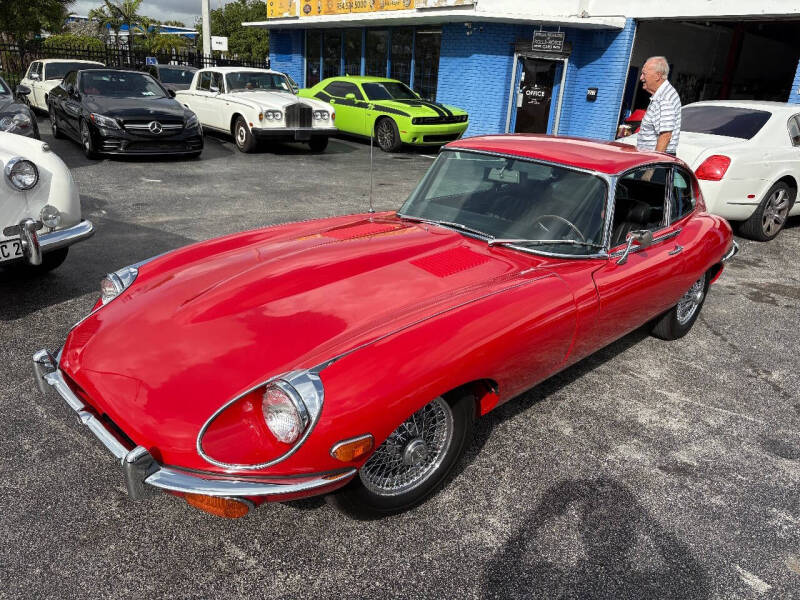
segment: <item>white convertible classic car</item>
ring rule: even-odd
[[[20,265],[32,270],[44,272],[58,267],[66,258],[69,246],[94,234],[92,221],[82,220],[78,189],[67,166],[47,145],[41,141],[8,133],[0,133],[0,165],[3,170],[2,191],[0,195],[0,267]]]
[[[733,221],[740,222],[739,234],[752,239],[767,241],[777,236],[789,216],[800,215],[800,203],[795,203],[800,183],[800,105],[774,102],[721,100],[699,102],[686,105],[682,110],[682,123],[677,155],[695,170],[708,211]],[[635,144],[636,135],[618,141]]]
[[[27,97],[27,101],[32,108],[44,111],[48,110],[47,98],[50,91],[61,82],[66,73],[70,71],[90,68],[105,67],[103,63],[95,61],[64,59],[44,59],[31,62],[21,83],[19,84],[31,90]]]
[[[258,140],[291,141],[308,142],[312,151],[321,152],[327,147],[328,137],[337,131],[334,123],[335,113],[331,105],[318,99],[302,98],[295,95],[290,82],[283,73],[262,69],[235,67],[215,67],[200,70],[196,73],[189,89],[176,92],[177,99],[197,114],[203,127],[233,135],[237,148],[243,152],[253,151]]]

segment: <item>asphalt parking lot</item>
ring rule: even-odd
[[[446,488],[424,504],[404,514],[372,522],[349,521],[320,499],[262,506],[242,520],[223,520],[203,513],[166,494],[138,504],[128,501],[121,475],[109,453],[63,407],[41,398],[30,373],[30,357],[39,347],[59,348],[69,328],[92,307],[103,274],[158,253],[211,237],[270,224],[367,210],[369,191],[369,145],[348,140],[333,140],[325,154],[308,154],[303,145],[276,146],[252,155],[238,154],[230,140],[208,136],[202,158],[195,160],[85,160],[77,144],[51,138],[46,119],[39,119],[43,137],[70,167],[80,187],[84,214],[98,227],[95,237],[72,248],[65,264],[40,280],[0,271],[0,395],[4,404],[0,426],[0,538],[0,598],[607,598],[800,598],[800,219],[794,219],[775,241],[765,244],[739,239],[742,250],[711,289],[699,320],[686,338],[665,343],[638,330],[479,420],[473,441]],[[387,155],[375,150],[373,197],[376,210],[397,208],[430,164],[432,155],[420,150]]]

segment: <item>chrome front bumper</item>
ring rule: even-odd
[[[721,259],[723,263],[725,263],[732,259],[740,250],[739,246],[735,240],[734,240],[731,247],[727,253]]]
[[[285,496],[313,495],[314,491],[325,492],[325,488],[333,488],[344,485],[357,471],[353,468],[334,473],[310,475],[301,479],[284,479],[285,482],[259,481],[254,478],[238,479],[231,475],[217,477],[210,475],[206,477],[158,464],[144,447],[138,446],[130,449],[119,440],[72,391],[66,383],[58,367],[57,358],[47,350],[40,350],[33,357],[34,376],[40,391],[48,398],[54,390],[75,411],[79,419],[111,453],[121,466],[129,495],[134,500],[144,499],[157,489],[177,492],[229,497],[274,497],[278,500]]]
[[[42,234],[37,233],[43,226],[41,222],[29,218],[21,221],[18,225],[6,227],[2,233],[7,236],[19,236],[22,242],[22,249],[25,261],[32,265],[39,265],[42,261],[42,253],[65,247],[91,237],[94,233],[94,227],[91,221],[84,220],[71,227]],[[17,258],[17,262],[23,259]]]

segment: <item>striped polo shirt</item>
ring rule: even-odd
[[[681,125],[681,102],[678,94],[669,81],[664,81],[652,96],[645,115],[641,123],[637,139],[637,149],[644,150],[655,150],[659,133],[673,132],[665,152],[675,154],[679,140]]]

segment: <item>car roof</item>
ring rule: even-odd
[[[781,113],[794,114],[800,112],[800,105],[786,102],[747,100],[711,100],[707,101],[702,101],[684,105],[683,108],[706,106],[733,107],[767,111],[775,113]]]
[[[211,71],[223,73],[240,72],[247,72],[270,73],[283,75],[283,73],[269,69],[246,67],[229,67],[206,67],[198,71],[200,72],[207,71]]]
[[[583,138],[537,134],[501,134],[466,138],[447,144],[446,149],[460,149],[509,155],[545,161],[599,172],[610,175],[614,175],[642,165],[654,162],[684,164],[678,159],[665,153],[645,151],[639,151],[632,145]]]
[[[342,76],[339,76],[327,78],[319,83],[323,83],[327,81],[347,81],[355,83],[385,82],[394,82],[399,81],[391,78],[372,76],[357,76],[346,75]]]
[[[198,68],[193,66],[187,65],[157,64],[159,65],[145,65],[148,66],[154,66],[160,69],[172,69],[193,70],[198,70]]]
[[[95,64],[105,66],[104,63],[97,61],[85,59],[37,59],[30,62],[40,62],[44,64],[57,63],[78,63]]]

